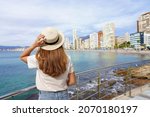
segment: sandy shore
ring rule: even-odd
[[[121,49],[115,50],[116,49],[113,49],[109,50],[65,50],[67,51],[71,51],[84,52],[89,52],[87,51],[92,52],[90,51],[95,52],[105,52],[118,53],[131,54],[150,54],[150,50],[141,50],[143,51],[135,50],[125,50]]]
[[[109,52],[123,53],[127,53],[140,54],[150,54],[150,51],[146,50],[148,51],[144,50],[142,51],[136,50],[105,50]]]

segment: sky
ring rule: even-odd
[[[77,29],[77,33],[79,37],[85,36],[91,33],[100,31],[108,23],[114,22],[115,26],[115,34],[118,36],[123,36],[127,32],[132,33],[136,32],[136,21],[140,15],[146,12],[150,12],[150,0],[0,0],[0,45],[15,46],[28,46],[32,44],[36,38],[45,27],[54,27],[61,31],[71,40],[72,38],[72,29],[75,28]]]

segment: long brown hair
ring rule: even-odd
[[[49,51],[47,50],[41,49],[41,48],[37,51],[36,56],[37,61],[38,59],[39,67],[44,73],[50,75],[48,76],[56,77],[62,74],[66,71],[67,67],[66,69],[67,65],[66,67],[67,63],[67,56],[62,46],[58,48],[59,49]]]

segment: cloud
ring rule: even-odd
[[[27,0],[23,1],[19,0],[7,0],[3,1],[1,0],[0,3],[0,26],[1,24],[0,31],[0,38],[4,39],[0,41],[0,46],[4,42],[8,44],[7,41],[12,41],[14,45],[17,44],[23,45],[27,45],[31,43],[44,27],[49,26],[54,26],[63,31],[67,36],[72,37],[72,28],[76,26],[79,36],[83,36],[88,34],[94,32],[101,30],[104,25],[109,22],[114,22],[116,26],[116,30],[122,30],[127,29],[125,30],[131,29],[135,31],[136,21],[140,14],[147,12],[150,8],[149,4],[150,2],[149,0],[144,0],[146,1],[140,0],[137,1],[133,0],[125,0],[127,1],[119,0],[112,0],[114,1],[106,0],[69,0],[31,0]],[[27,38],[30,41],[26,41]]]

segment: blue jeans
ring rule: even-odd
[[[68,91],[66,90],[62,91],[58,91],[56,92],[48,91],[39,91],[39,100],[68,100],[69,98]]]

